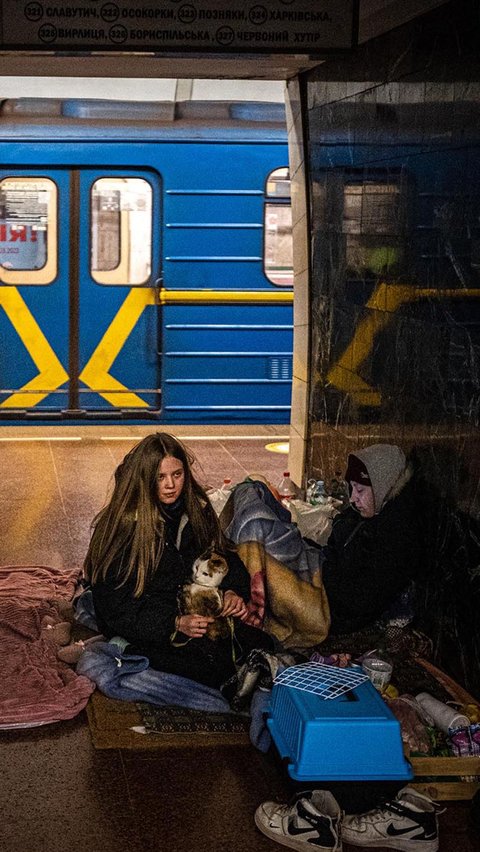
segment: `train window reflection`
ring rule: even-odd
[[[5,284],[26,285],[50,284],[57,275],[57,187],[50,179],[38,177],[9,177],[0,180],[0,280]]]
[[[102,284],[117,284],[140,285],[149,281],[151,271],[152,231],[152,187],[146,180],[138,178],[109,178],[99,178],[93,185],[91,192],[91,275],[96,282]]]
[[[276,285],[291,286],[293,282],[293,257],[292,222],[290,196],[290,181],[288,168],[279,168],[269,174],[266,184],[266,201],[264,211],[264,271],[267,278]]]
[[[406,199],[399,183],[373,182],[345,183],[342,233],[346,235],[346,264],[351,273],[363,275],[367,272],[376,275],[383,275],[397,272],[401,261],[405,227]]]

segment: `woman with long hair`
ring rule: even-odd
[[[130,645],[126,650],[148,656],[152,668],[177,674],[217,688],[235,673],[237,663],[253,648],[273,651],[273,641],[266,633],[243,623],[250,594],[250,578],[233,545],[225,537],[205,491],[192,474],[193,456],[179,440],[166,433],[156,433],[146,437],[129,452],[116,470],[113,493],[110,500],[93,521],[93,533],[84,565],[86,579],[90,582],[98,627],[107,638],[121,637]],[[212,616],[180,613],[178,603],[182,587],[190,582],[193,561],[209,548],[219,551],[227,561],[228,571],[221,584],[224,602],[221,615],[233,618],[234,633],[227,637],[211,639],[206,635]]]

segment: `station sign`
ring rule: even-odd
[[[250,53],[275,54],[279,53],[320,55],[334,51],[346,51],[357,45],[359,0],[227,0],[97,0],[0,0],[0,50],[71,52],[79,53],[105,51],[148,52],[184,52],[245,54]]]

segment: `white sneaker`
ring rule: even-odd
[[[260,805],[255,812],[255,824],[265,835],[281,844],[303,852],[308,849],[317,852],[341,852],[342,846],[340,834],[341,810],[333,795],[329,791],[316,790],[299,793],[288,806],[268,801]]]
[[[394,799],[377,808],[360,815],[346,815],[343,819],[341,832],[343,841],[349,844],[362,847],[389,847],[407,852],[437,852],[439,847],[438,826],[438,818],[439,806],[426,796],[409,787],[404,787]]]

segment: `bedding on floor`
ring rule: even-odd
[[[78,675],[65,663],[56,658],[59,646],[67,644],[70,638],[71,625],[68,620],[71,612],[71,602],[79,577],[79,571],[32,565],[28,566],[0,566],[0,676],[2,685],[0,695],[0,729],[25,728],[47,724],[74,717],[84,708],[95,686],[88,678]]]

